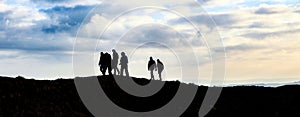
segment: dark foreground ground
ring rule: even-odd
[[[24,79],[21,77],[16,78],[0,77],[0,117],[33,117],[37,116],[60,117],[62,116],[67,117],[88,117],[93,116],[86,108],[80,99],[75,87],[74,80],[70,79],[61,79],[53,81],[41,80]],[[240,117],[296,117],[300,116],[300,86],[284,86],[276,88],[254,87],[247,86],[243,87],[239,86],[240,87],[229,87],[223,88],[222,92],[218,101],[210,112],[206,117],[231,117],[235,116]],[[176,94],[180,82],[166,82],[164,88],[155,95],[148,98],[137,98],[129,95],[121,91],[111,78],[103,77],[98,77],[99,82],[104,90],[108,90],[105,93],[110,96],[111,100],[121,107],[134,111],[141,112],[157,108],[162,106]],[[181,115],[184,117],[197,117],[202,101],[208,87],[199,86],[194,100],[187,110]],[[143,85],[148,83],[149,81],[145,79],[133,79],[138,83]]]

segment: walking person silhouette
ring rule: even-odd
[[[120,63],[121,67],[121,71],[120,75],[123,76],[123,72],[125,69],[126,77],[129,77],[128,66],[128,59],[124,52],[121,53]]]
[[[103,63],[102,64],[103,68],[103,72],[102,72],[104,76],[106,72],[107,69],[110,76],[111,75],[112,75],[111,71],[112,71],[111,67],[111,63],[112,59],[111,60],[111,55],[107,53],[106,52],[103,56]]]
[[[120,72],[117,66],[118,64],[119,56],[115,49],[112,50],[113,53],[112,64],[111,63],[112,67],[113,72],[114,70],[114,74],[115,76],[117,71],[117,76],[118,74],[119,76]]]
[[[153,79],[154,80],[153,70],[157,70],[155,61],[154,61],[152,57],[150,57],[150,59],[148,63],[148,71],[150,71],[151,79],[152,80]]]
[[[162,80],[161,75],[162,71],[164,70],[164,66],[162,62],[158,59],[157,60],[157,69],[159,76],[160,80]]]
[[[100,55],[100,57],[98,65],[100,68],[100,72],[103,74],[101,75],[105,75],[104,68],[104,57],[105,57],[103,52],[101,52]]]

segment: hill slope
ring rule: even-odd
[[[8,117],[17,116],[19,117],[24,116],[28,117],[39,116],[54,116],[58,117],[63,116],[75,116],[86,117],[93,116],[86,108],[79,97],[73,79],[61,79],[52,81],[44,80],[38,80],[18,78],[0,77],[0,116]],[[267,87],[240,86],[238,87],[227,87],[223,88],[221,95],[217,103],[212,110],[207,116],[210,117],[238,116],[254,116],[267,117],[288,116],[292,114],[295,116],[299,116],[300,106],[300,86],[284,86],[275,88]],[[109,90],[109,92],[104,92],[110,95],[111,100],[120,106],[129,110],[141,112],[157,108],[164,105],[168,100],[172,99],[178,88],[180,82],[166,82],[163,90],[151,97],[147,98],[136,98],[121,92],[117,85],[111,83],[112,79],[106,76],[99,76],[98,79],[104,90]],[[202,86],[198,86],[198,91],[192,103],[182,116],[196,117],[207,89],[207,87]],[[137,83],[143,85],[147,84],[149,81],[145,79],[134,79]],[[196,87],[194,84],[190,86]]]

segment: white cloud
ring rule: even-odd
[[[199,0],[200,3],[204,3],[203,6],[207,8],[215,7],[216,9],[216,7],[229,6],[234,6],[240,3],[246,2],[248,0],[208,0],[205,2],[200,2],[203,0]]]
[[[7,12],[7,15],[5,16],[6,24],[7,27],[14,27],[18,28],[29,27],[35,25],[37,21],[40,21],[48,19],[48,18],[46,15],[46,14],[39,12],[38,9],[33,8],[25,6],[13,5],[5,5],[1,7],[0,6],[0,12]],[[1,3],[0,5],[1,6]]]
[[[58,78],[72,78],[72,70],[71,55],[65,54],[67,55],[61,55],[58,53],[52,52],[54,53],[29,53],[22,51],[7,50],[5,51],[1,50],[0,53],[0,64],[2,67],[0,68],[1,72],[0,76],[1,75],[6,76],[10,76],[15,77],[20,75],[25,77],[28,78],[33,78],[41,80],[50,79],[52,80]],[[50,54],[55,54],[53,55]]]
[[[11,6],[4,4],[6,3],[1,3],[0,1],[0,13],[3,12],[5,12],[11,10],[13,8]]]
[[[241,9],[233,11],[212,13],[212,17],[217,14],[229,14],[234,21],[231,25],[219,25],[220,33],[224,40],[225,47],[228,47],[227,52],[227,78],[238,80],[262,78],[260,79],[277,78],[296,78],[300,76],[295,70],[300,68],[294,64],[299,62],[297,60],[300,56],[296,53],[300,50],[299,45],[300,41],[298,38],[300,35],[300,20],[299,13],[294,12],[298,9],[293,6],[279,5],[260,5],[262,6]],[[264,14],[256,13],[263,8],[265,10]]]
[[[48,8],[58,6],[72,7],[79,6],[77,5],[85,6],[94,5],[101,4],[103,0],[29,0],[32,1],[36,6],[37,7],[44,7]]]
[[[160,0],[149,0],[141,2],[140,0],[131,0],[130,2],[122,0],[111,0],[109,1],[102,2],[105,3],[113,4],[115,6],[123,6],[129,8],[133,8],[143,6],[174,6],[181,5],[189,3],[197,3],[193,0],[162,0],[164,1]]]

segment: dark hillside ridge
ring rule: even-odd
[[[0,117],[33,117],[37,116],[54,117],[91,117],[93,116],[84,105],[78,95],[73,79],[41,80],[25,79],[21,77],[14,78],[6,77],[0,77]],[[206,117],[246,117],[279,117],[300,116],[300,86],[293,85],[274,88],[268,87],[242,86],[234,87],[224,87],[218,101],[210,112]],[[174,97],[177,91],[179,85],[185,85],[195,87],[197,86],[192,84],[181,84],[177,81],[167,81],[161,90],[152,96],[144,98],[139,98],[128,94],[120,89],[117,85],[113,83],[114,80],[108,76],[97,76],[103,90],[110,90],[105,92],[115,104],[121,107],[132,111],[141,112],[152,110],[161,107]],[[192,103],[186,111],[180,116],[185,117],[197,117],[204,96],[208,87],[202,86],[198,86],[198,88],[197,93]],[[145,85],[150,82],[147,79],[133,78],[135,82],[141,85]]]

